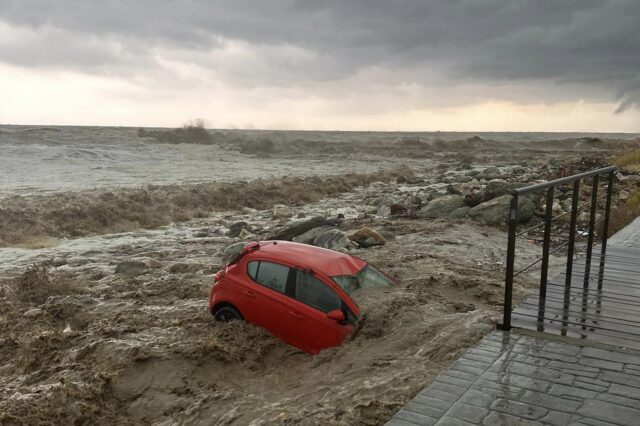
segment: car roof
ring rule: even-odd
[[[252,252],[248,257],[257,256],[265,256],[275,261],[279,260],[296,265],[302,268],[308,267],[315,271],[323,273],[330,276],[343,275],[353,275],[362,269],[367,263],[362,260],[352,256],[331,250],[306,244],[286,241],[265,241],[260,243],[260,248]]]

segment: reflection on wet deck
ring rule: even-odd
[[[570,337],[580,338],[615,346],[640,350],[640,248],[634,244],[618,245],[614,243],[609,245],[603,260],[598,249],[594,250],[590,268],[586,267],[587,261],[584,257],[575,261],[570,287],[565,285],[565,275],[561,274],[549,282],[545,302],[539,304],[538,294],[532,295],[514,310],[512,316],[512,326]]]

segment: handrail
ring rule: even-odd
[[[577,220],[580,189],[580,183],[583,179],[593,177],[591,200],[585,207],[589,207],[589,227],[587,253],[584,276],[584,288],[588,288],[590,282],[592,250],[594,239],[595,226],[599,223],[603,222],[600,256],[600,273],[598,279],[598,289],[602,288],[602,273],[607,246],[609,219],[611,207],[613,184],[616,170],[616,166],[608,166],[591,171],[515,189],[512,193],[508,215],[508,235],[503,322],[497,326],[504,330],[511,330],[511,315],[514,277],[542,261],[540,278],[538,316],[541,322],[544,318],[548,276],[549,256],[567,246],[567,262],[565,276],[565,297],[570,293],[573,273],[573,260],[575,248]],[[538,228],[539,224],[529,228],[523,232],[517,233],[519,206],[519,199],[521,195],[546,189],[546,202],[543,245],[543,256],[519,272],[514,272],[515,260],[515,249],[517,237],[528,231]],[[551,223],[554,219],[553,214],[554,191],[557,186],[573,183],[571,202],[569,237],[567,241],[550,251]],[[608,174],[606,202],[603,220],[596,221],[598,202],[598,192],[600,177],[604,174]]]
[[[555,187],[567,183],[571,183],[577,180],[596,175],[599,175],[617,170],[615,166],[608,166],[603,168],[566,177],[560,178],[546,182],[519,188],[513,190],[512,195],[520,195],[534,191]]]

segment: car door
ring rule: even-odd
[[[248,321],[264,328],[272,334],[291,344],[299,347],[295,342],[295,326],[292,322],[293,316],[290,308],[291,298],[286,295],[287,285],[295,271],[285,265],[270,261],[262,260],[251,260],[247,265],[247,274],[251,281],[243,293],[251,307],[250,311],[244,316]]]
[[[340,345],[343,341],[352,331],[352,325],[346,321],[340,323],[327,317],[328,312],[338,309],[344,311],[348,309],[339,295],[329,286],[316,276],[304,271],[295,269],[293,294],[295,301],[292,305],[293,311],[297,314],[294,321],[297,325],[295,330],[298,346],[311,353],[316,353],[323,349]]]

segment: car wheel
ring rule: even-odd
[[[234,308],[230,306],[223,306],[215,311],[214,315],[214,319],[218,321],[225,322],[236,320],[242,320],[242,317],[238,311]]]

